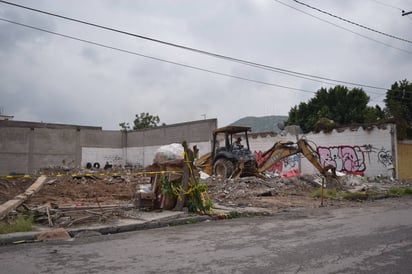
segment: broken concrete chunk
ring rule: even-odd
[[[70,235],[69,234],[65,229],[61,228],[56,228],[58,229],[54,229],[43,232],[38,234],[36,238],[39,241],[43,241],[62,240],[67,240],[71,239]]]

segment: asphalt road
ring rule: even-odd
[[[0,247],[0,273],[238,273],[412,273],[412,198],[402,198],[363,203],[347,208],[318,208],[283,212],[270,217],[241,218],[230,220],[208,222],[111,235],[76,239],[69,242],[55,242],[26,244]]]

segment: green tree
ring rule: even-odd
[[[386,115],[384,110],[378,105],[374,105],[376,106],[374,107],[367,106],[365,114],[365,123],[373,123],[384,120],[386,119]]]
[[[333,88],[322,88],[316,92],[315,96],[306,103],[302,102],[297,106],[292,107],[289,113],[289,117],[286,123],[288,125],[296,124],[300,126],[304,132],[308,132],[316,129],[325,129],[325,125],[329,131],[331,123],[335,125],[345,125],[353,123],[364,123],[366,119],[371,120],[379,119],[373,115],[379,112],[377,108],[368,107],[369,97],[362,89],[354,88],[350,90],[344,86],[336,86]]]
[[[160,121],[159,117],[148,113],[143,112],[135,115],[135,118],[133,122],[133,130],[157,127]],[[121,128],[121,131],[130,131],[131,127],[129,123],[123,122],[118,124]],[[164,123],[162,123],[162,126],[167,125]]]
[[[130,125],[129,123],[123,122],[121,123],[119,123],[120,128],[121,126],[121,131],[129,131],[131,130]]]
[[[395,82],[387,92],[385,100],[384,100],[386,108],[385,110],[389,118],[392,118],[395,122],[397,126],[397,133],[398,139],[412,138],[412,84],[405,79],[399,82]]]
[[[138,129],[149,128],[157,127],[160,120],[158,116],[150,115],[152,114],[142,112],[143,113],[137,114],[136,113],[135,118],[133,128],[134,130]]]

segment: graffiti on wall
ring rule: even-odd
[[[384,166],[388,168],[389,168],[393,167],[392,160],[392,156],[390,152],[388,151],[382,150],[378,152],[378,162]]]
[[[259,167],[269,156],[269,154],[264,157],[263,156],[262,157],[263,153],[262,151],[255,151],[254,153]],[[275,171],[281,172],[283,168],[283,166],[282,162],[278,161],[280,162],[275,163],[275,165],[274,165],[267,170],[268,171],[273,172],[277,172]]]
[[[366,169],[365,160],[364,154],[362,150],[359,146],[341,146],[323,147],[318,147],[318,151],[320,158],[320,162],[322,166],[330,165],[335,167],[337,171],[348,173],[355,174],[363,173]]]
[[[104,161],[106,161],[106,163],[118,166],[121,166],[123,162],[123,158],[121,156],[115,155],[104,155]]]
[[[370,158],[373,153],[377,154],[377,162],[383,166],[389,168],[391,168],[393,165],[391,152],[387,150],[383,147],[379,149],[380,148],[373,147],[373,146],[369,144],[367,145],[363,145],[362,147],[367,155],[368,155],[369,162],[370,164],[371,160]]]
[[[348,145],[326,147],[320,146],[317,149],[318,153],[320,157],[320,162],[322,166],[332,165],[332,166],[336,167],[336,170],[342,172],[350,174],[358,174],[363,176],[365,171],[367,167],[367,162],[371,164],[371,154],[377,154],[377,162],[383,166],[390,168],[392,165],[392,157],[391,152],[382,147],[381,149],[378,149],[369,144],[368,145],[358,146],[346,146]]]
[[[267,171],[275,173],[279,173],[282,177],[291,177],[296,176],[300,174],[298,161],[299,163],[299,156],[297,155],[292,155],[294,156],[287,157],[277,162],[271,167],[267,170]],[[264,157],[262,157],[263,153],[262,151],[255,151],[254,153],[259,166],[260,165],[271,155],[269,154]]]
[[[281,160],[283,164],[284,169],[288,170],[296,168],[298,168],[299,155],[293,155],[293,156],[287,157]]]

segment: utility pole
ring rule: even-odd
[[[412,11],[406,12],[403,10],[402,11],[402,16],[406,16],[407,15],[412,14]]]

